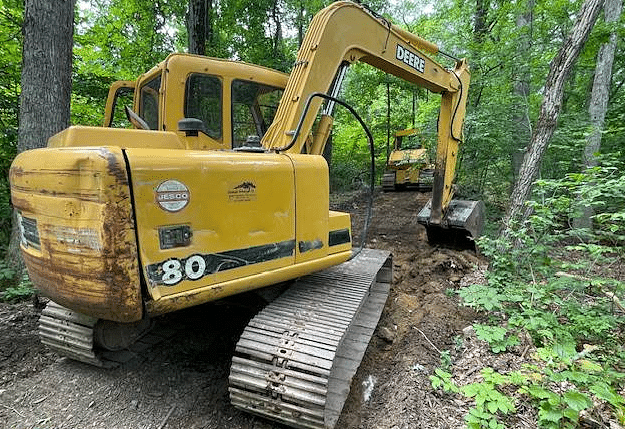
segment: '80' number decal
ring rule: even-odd
[[[241,249],[235,249],[217,253],[193,254],[185,258],[171,258],[161,262],[150,264],[145,267],[147,279],[152,286],[158,285],[173,286],[184,280],[198,280],[208,275],[249,265],[262,263],[282,258],[293,257],[295,249],[295,240],[288,240],[281,242]]]
[[[205,275],[206,265],[205,259],[200,255],[192,255],[184,261],[184,268],[182,262],[177,259],[171,259],[162,263],[162,273],[161,282],[167,285],[173,285],[178,283],[185,277],[190,280],[197,280]]]

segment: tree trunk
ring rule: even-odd
[[[612,32],[608,41],[600,46],[597,57],[595,73],[589,106],[589,113],[592,129],[586,140],[586,145],[583,156],[585,170],[597,166],[597,159],[596,154],[600,151],[601,143],[601,136],[604,126],[605,117],[608,106],[610,85],[617,38],[616,32]],[[615,23],[620,17],[623,5],[622,0],[605,0],[604,15],[606,23]],[[594,213],[591,207],[583,207],[583,213],[581,217],[574,220],[574,226],[580,228],[592,228],[591,218]]]
[[[387,133],[386,148],[386,163],[387,165],[390,157],[390,152],[391,124],[390,125],[391,119],[391,113],[390,90],[390,83],[388,74],[387,73],[386,78],[387,112],[386,129]]]
[[[304,2],[300,2],[298,11],[298,15],[296,20],[296,24],[298,35],[298,47],[301,47],[303,41],[304,35],[304,28],[305,24],[304,21],[304,17],[305,9]]]
[[[278,0],[274,0],[272,11],[272,16],[276,26],[276,28],[273,39],[273,52],[276,59],[280,54],[280,47],[281,49],[283,34],[282,36],[281,15],[281,11],[279,7]]]
[[[22,61],[20,112],[18,131],[18,153],[27,150],[46,146],[48,138],[69,126],[70,120],[72,54],[73,36],[74,0],[25,0],[23,31],[24,39]],[[17,267],[19,272],[23,271],[23,264],[19,250],[19,239],[14,215],[13,230],[7,258],[13,266]]]
[[[206,50],[207,42],[212,42],[212,21],[210,17],[212,10],[212,0],[190,0],[187,20],[188,42],[188,50],[190,54],[206,55]]]
[[[513,85],[513,90],[515,101],[512,114],[512,119],[514,126],[511,138],[513,142],[511,157],[513,177],[516,178],[520,169],[525,151],[531,137],[531,125],[528,112],[528,99],[530,91],[530,82],[531,78],[530,67],[530,58],[528,54],[531,48],[531,31],[533,20],[533,14],[534,0],[528,1],[528,10],[517,16],[516,21],[517,30],[520,34],[517,45],[517,57],[519,60],[514,70]]]
[[[25,5],[23,29],[24,38],[21,83],[22,90],[21,94],[20,117],[18,132],[18,152],[45,146],[48,138],[54,134],[68,127],[70,122],[71,80],[73,33],[74,0],[26,0]]]
[[[530,212],[524,211],[526,201],[530,193],[533,181],[538,171],[542,157],[554,132],[563,97],[564,85],[571,70],[592,29],[603,4],[603,0],[586,0],[582,6],[576,22],[555,58],[552,60],[544,88],[544,97],[535,129],[519,172],[519,176],[515,184],[510,200],[510,205],[503,221],[503,227],[500,236],[504,238],[508,237],[514,221],[524,221]]]
[[[481,75],[483,76],[484,66],[481,62],[483,48],[482,44],[488,33],[489,22],[487,22],[488,15],[488,11],[490,8],[490,0],[476,0],[476,6],[474,12],[473,44],[474,48],[472,49],[471,56],[474,60],[473,65],[478,76]],[[471,91],[473,103],[472,105],[475,110],[479,104],[483,88],[483,79],[476,78]]]
[[[490,7],[490,0],[477,0],[476,3],[474,18],[474,22],[473,37],[475,42],[479,44],[484,41],[485,36],[488,32],[487,14]]]

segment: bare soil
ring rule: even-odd
[[[104,370],[56,356],[38,341],[36,326],[40,310],[31,303],[0,304],[0,428],[120,428],[171,429],[178,428],[269,429],[283,426],[235,410],[228,402],[227,381],[231,355],[238,337],[258,307],[250,298],[245,301],[207,304],[158,319],[159,325],[171,328],[175,334],[119,368]],[[476,350],[484,347],[471,342],[469,330],[462,331],[475,320],[477,314],[459,305],[453,290],[479,279],[485,263],[472,252],[436,248],[428,245],[424,228],[416,223],[416,214],[430,196],[416,192],[376,193],[367,246],[391,250],[394,258],[394,281],[382,318],[352,385],[352,391],[337,427],[351,429],[454,428],[463,427],[463,417],[469,405],[432,390],[428,376],[441,364],[441,352],[447,351],[459,370],[471,371]],[[355,233],[362,226],[367,204],[360,192],[335,198],[332,207],[353,213]]]

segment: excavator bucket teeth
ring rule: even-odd
[[[475,239],[481,235],[484,224],[484,215],[485,209],[483,201],[455,200],[451,201],[440,224],[433,224],[430,222],[431,210],[431,199],[417,215],[417,221],[421,224],[425,226],[430,244],[439,244],[459,248],[464,248],[475,249]]]
[[[231,402],[236,408],[297,428],[330,429],[335,427],[349,392],[350,385],[376,327],[388,295],[392,278],[392,256],[386,251],[364,249],[357,257],[343,264],[301,278],[272,303],[266,307],[249,323],[236,346],[229,377]]]

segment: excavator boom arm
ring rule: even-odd
[[[442,212],[452,197],[452,182],[463,120],[470,77],[466,60],[458,61],[454,70],[449,70],[427,56],[424,52],[437,53],[439,49],[436,45],[397,27],[384,18],[378,17],[357,3],[342,1],[334,3],[321,11],[314,17],[299,52],[273,122],[261,142],[265,148],[276,150],[289,147],[288,152],[301,153],[308,137],[322,102],[320,98],[313,99],[304,119],[301,117],[308,96],[315,92],[329,92],[341,65],[362,61],[388,73],[442,95],[437,162],[439,198],[439,210],[433,210],[433,217]],[[308,153],[321,154],[325,144],[314,144]],[[294,133],[301,119],[301,131],[296,137],[296,141],[291,145]]]

